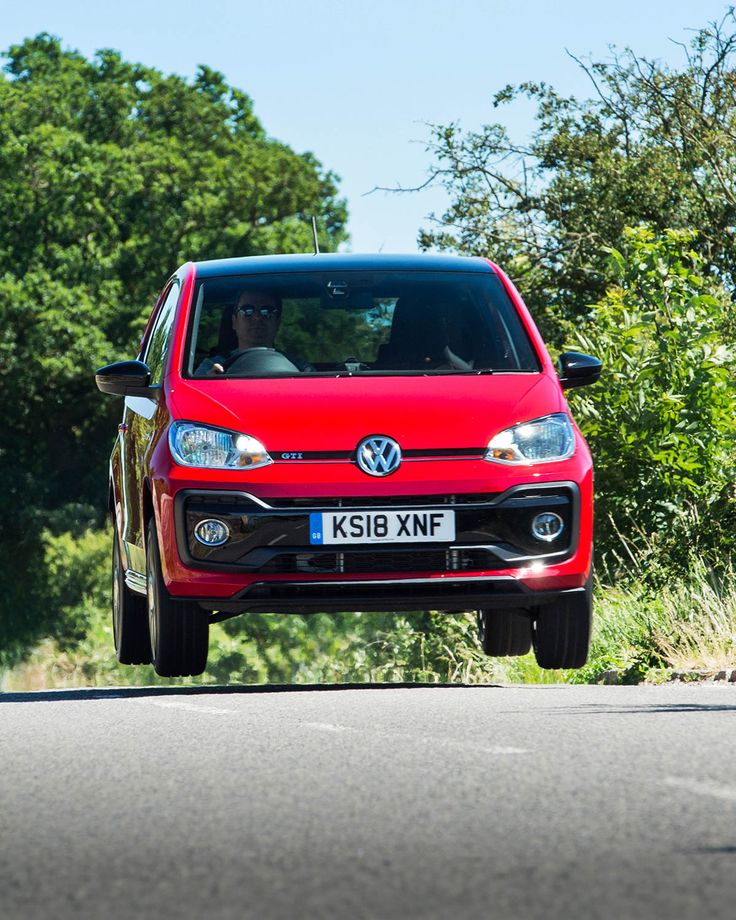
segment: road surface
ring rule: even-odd
[[[689,685],[658,687],[437,687],[140,689],[0,694],[0,918],[7,919],[149,918],[454,918],[730,918],[736,916],[736,686]]]

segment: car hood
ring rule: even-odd
[[[516,423],[564,410],[565,403],[557,378],[544,372],[532,374],[501,374],[472,376],[299,378],[232,380],[179,380],[169,385],[169,398],[173,418],[209,424],[246,433],[259,439],[269,451],[352,451],[365,436],[380,434],[394,438],[404,450],[483,448],[495,433]]]

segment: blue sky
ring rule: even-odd
[[[684,54],[675,42],[687,42],[693,31],[723,16],[727,5],[709,0],[622,0],[606,5],[583,0],[496,2],[489,0],[369,0],[273,0],[269,3],[249,0],[130,0],[115,4],[75,0],[26,0],[14,3],[0,0],[0,48],[47,30],[88,56],[104,46],[119,49],[126,59],[140,61],[161,70],[191,76],[200,62],[223,72],[229,82],[249,93],[266,131],[299,151],[309,150],[341,177],[341,188],[349,203],[352,251],[415,252],[418,228],[428,225],[427,214],[442,211],[444,196],[439,189],[400,195],[368,192],[376,186],[417,186],[426,179],[431,160],[425,150],[429,132],[426,124],[458,121],[469,130],[496,119],[489,100],[504,85],[525,80],[546,81],[565,94],[589,95],[587,80],[566,52],[603,59],[612,45],[680,65]],[[502,111],[513,135],[523,137],[531,128],[531,109],[517,104]]]

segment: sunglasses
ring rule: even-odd
[[[264,318],[271,318],[280,314],[280,307],[273,305],[266,305],[258,306],[251,304],[244,304],[236,307],[235,313],[240,313],[247,317],[251,317],[257,313]]]

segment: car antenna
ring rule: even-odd
[[[314,255],[320,254],[317,232],[317,226],[316,217],[312,216],[311,220],[313,233],[314,247]]]

